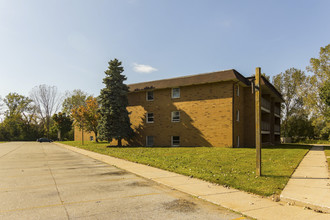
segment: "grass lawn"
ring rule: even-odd
[[[330,144],[330,141],[328,140],[306,140],[298,143],[302,144]]]
[[[191,176],[211,182],[262,195],[267,196],[274,194],[280,194],[293,172],[310,148],[309,146],[297,145],[282,145],[271,147],[263,148],[262,153],[262,177],[255,178],[255,148],[226,148],[204,147],[121,147],[123,148],[116,147],[106,148],[107,143],[102,143],[88,142],[82,146],[80,142],[67,141],[62,143],[108,155],[156,167],[189,176]]]

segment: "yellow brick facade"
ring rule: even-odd
[[[171,136],[180,136],[180,146],[222,146],[232,147],[232,83],[228,82],[213,83],[200,85],[180,87],[180,98],[171,99],[171,88],[165,89],[154,90],[154,101],[146,101],[146,91],[134,92],[129,94],[129,105],[128,109],[131,113],[130,117],[132,126],[136,133],[135,144],[142,145],[146,145],[146,136],[154,136],[154,146],[171,146]],[[171,111],[180,111],[180,122],[171,122]],[[146,113],[154,113],[154,123],[146,123]]]
[[[180,98],[172,98],[172,88],[157,88],[143,87],[128,93],[128,101],[129,105],[127,108],[130,113],[130,119],[135,135],[131,140],[123,141],[123,145],[138,146],[147,146],[147,136],[153,136],[153,146],[172,146],[172,136],[180,136],[180,146],[235,147],[255,146],[255,100],[251,85],[243,81],[234,80],[216,82],[199,84],[187,85],[173,88],[180,88]],[[279,132],[280,120],[280,116],[274,114],[274,108],[279,109],[281,101],[279,97],[270,85],[264,85],[263,88],[262,100],[268,102],[268,110],[262,110],[261,119],[263,124],[261,127],[267,130],[262,130],[262,142],[265,144],[271,144],[278,143],[280,139]],[[180,122],[172,122],[171,113],[175,111],[180,111]],[[95,141],[95,137],[93,133],[84,132],[84,141],[90,141],[92,136]],[[75,140],[81,140],[82,133],[79,129],[75,129]],[[147,123],[147,113],[153,113],[153,123]],[[147,91],[153,91],[153,100],[147,101]],[[115,145],[118,143],[114,139],[109,145]],[[276,126],[277,132],[274,132]]]

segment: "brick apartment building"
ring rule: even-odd
[[[228,70],[182,77],[139,83],[128,85],[130,91],[128,95],[130,118],[136,136],[126,144],[138,146],[199,146],[232,147],[255,146],[255,96],[252,92],[252,84],[254,77],[245,77],[233,69]],[[268,80],[261,76],[261,131],[263,144],[275,144],[280,142],[280,105],[283,100],[281,95]],[[92,133],[84,133],[85,140],[95,139]],[[76,129],[75,140],[81,140],[82,133]]]

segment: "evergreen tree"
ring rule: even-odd
[[[110,142],[114,137],[118,142],[118,146],[122,146],[122,139],[126,139],[130,137],[133,131],[132,131],[129,117],[129,113],[126,108],[128,104],[127,94],[128,92],[128,86],[123,83],[127,78],[121,74],[124,70],[121,65],[122,63],[116,59],[109,61],[109,67],[105,72],[106,76],[103,80],[104,85],[105,83],[105,88],[101,90],[101,93],[99,98],[100,110],[101,117],[98,126],[100,137]]]

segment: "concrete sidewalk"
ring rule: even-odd
[[[308,153],[302,161],[292,176],[287,185],[283,191],[281,195],[281,200],[294,203],[294,204],[299,205],[305,206],[325,212],[330,213],[330,182],[327,161],[324,151],[322,146],[314,146]]]
[[[185,176],[175,173],[120,159],[105,155],[58,143],[55,143],[58,145],[82,154],[104,162],[133,173],[143,177],[168,186],[179,191],[184,192],[210,202],[234,211],[239,212],[247,216],[258,219],[272,219],[276,220],[281,219],[329,219],[330,215],[303,208],[304,207],[295,206],[282,202],[274,202],[269,199],[237,190],[220,186],[201,180]]]

